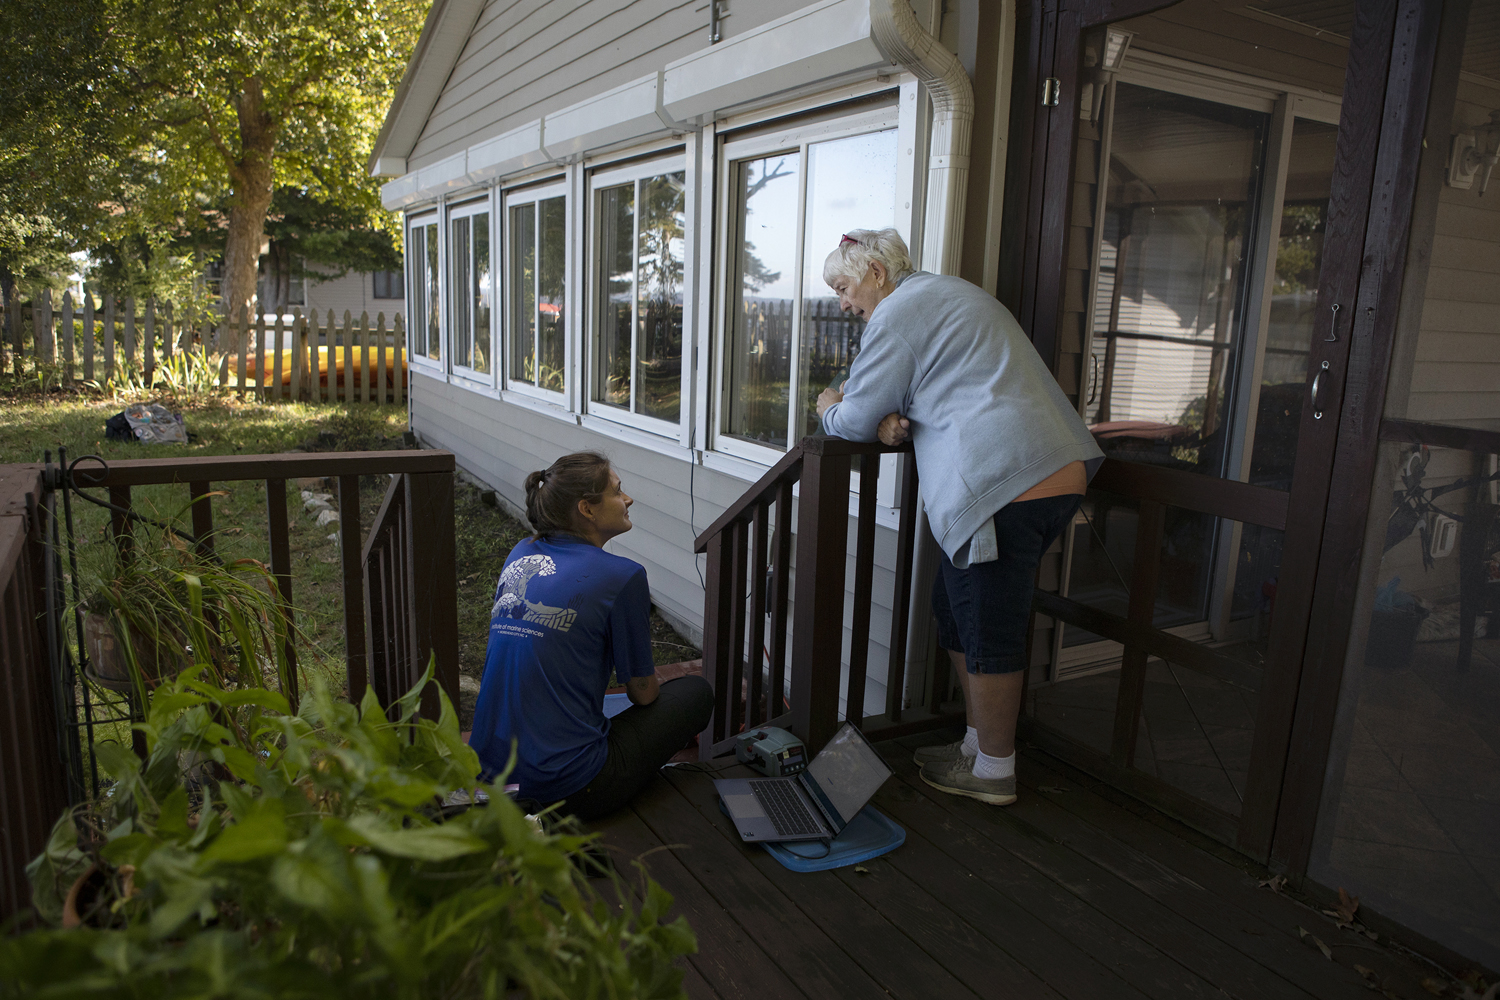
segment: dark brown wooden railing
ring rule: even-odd
[[[132,543],[131,495],[134,486],[183,485],[191,507],[192,534],[202,550],[214,548],[212,494],[215,483],[262,480],[266,489],[270,564],[284,607],[292,607],[293,590],[286,480],[312,476],[337,479],[349,697],[358,702],[371,682],[386,705],[410,688],[435,657],[436,680],[456,706],[458,694],[453,454],[442,450],[129,460],[103,466],[84,461],[73,465],[73,483],[86,490],[104,489],[118,510],[110,512],[114,540],[127,552]],[[62,577],[60,502],[62,473],[58,466],[0,465],[0,762],[0,922],[23,910],[30,899],[24,865],[42,850],[54,823],[83,783],[68,745],[89,723],[76,718],[75,693],[53,664],[66,661],[62,610],[66,603]],[[361,546],[360,476],[390,474],[393,479],[366,545]],[[293,666],[283,691],[295,705],[298,696],[294,651],[288,648]],[[422,714],[437,717],[437,692],[429,686],[422,699]],[[46,557],[48,535],[59,555]]]
[[[47,643],[61,641],[48,627],[47,588],[50,583],[55,596],[62,586],[45,567],[42,508],[51,501],[43,486],[41,466],[33,465],[0,466],[0,763],[0,900],[0,921],[28,906],[30,893],[24,866],[43,849],[55,820],[69,804]]]
[[[456,581],[448,580],[445,591],[439,580],[454,576],[453,518],[454,455],[445,451],[391,451],[134,460],[115,462],[106,470],[79,463],[73,477],[80,488],[107,487],[111,503],[129,510],[132,486],[172,484],[185,485],[192,508],[193,533],[204,547],[212,547],[213,520],[211,502],[214,483],[263,480],[266,488],[271,572],[277,578],[283,602],[294,603],[285,483],[290,479],[319,477],[337,480],[349,700],[359,702],[371,674],[367,626],[365,549],[362,545],[359,494],[359,476],[393,474],[399,483],[419,480],[422,531],[431,533],[435,544],[423,553],[424,571],[434,581],[425,600],[408,602],[409,621],[402,626],[413,639],[405,648],[409,657],[403,674],[414,683],[434,651],[438,654],[436,677],[454,703],[458,703],[456,639],[433,645],[433,634],[452,636],[456,631]],[[112,514],[112,528],[117,544],[128,547],[132,522],[124,514]],[[382,678],[396,679],[391,661],[383,662]],[[295,705],[298,691],[285,692]],[[390,690],[378,691],[384,701],[390,697]],[[446,572],[438,564],[446,557]]]
[[[768,724],[789,727],[816,753],[838,729],[846,603],[850,605],[851,638],[844,718],[866,730],[893,736],[950,721],[923,706],[905,707],[907,636],[917,519],[917,474],[909,444],[898,449],[813,435],[805,438],[696,539],[695,551],[707,554],[704,629],[704,666],[716,694],[715,714],[699,745],[704,759],[730,752],[734,737],[748,727]],[[864,717],[875,555],[877,492],[881,454],[904,453],[897,493],[899,509],[885,714]],[[861,456],[853,592],[846,594],[851,473],[853,456]]]
[[[454,486],[452,473],[411,473],[393,477],[362,553],[365,634],[370,682],[382,703],[388,705],[412,687],[433,657],[438,680],[456,708],[458,704],[456,544],[453,516]],[[422,713],[431,718],[438,718],[437,693],[430,686],[423,692]],[[448,517],[432,517],[432,513],[448,511]]]

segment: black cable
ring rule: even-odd
[[[692,539],[696,543],[695,510],[695,473],[697,462],[694,445],[695,430],[690,432],[689,448],[690,472],[689,488],[690,500],[690,532]],[[700,586],[706,588],[706,583],[701,566],[698,562],[698,555],[695,550],[692,556],[696,572],[700,580]]]

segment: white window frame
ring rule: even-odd
[[[692,334],[695,305],[688,280],[692,244],[688,230],[687,205],[693,193],[685,187],[692,180],[684,150],[680,147],[663,156],[656,156],[623,164],[600,166],[590,171],[586,190],[588,199],[586,277],[584,292],[586,307],[586,373],[582,408],[588,414],[643,431],[676,439],[680,437],[683,416],[691,409],[692,363]],[[602,268],[600,236],[602,221],[600,202],[603,190],[635,183],[635,229],[632,239],[633,261],[639,250],[639,206],[640,182],[647,178],[679,172],[684,174],[684,251],[682,368],[679,417],[671,421],[634,412],[636,340],[638,324],[633,307],[631,358],[632,386],[631,405],[626,409],[595,399],[599,375],[601,303],[598,288]]]
[[[715,246],[717,300],[714,312],[714,349],[713,400],[709,440],[713,450],[764,466],[775,465],[787,452],[732,436],[725,429],[728,412],[728,370],[730,355],[730,305],[736,276],[730,266],[736,255],[729,236],[738,229],[731,179],[740,161],[782,153],[798,155],[799,167],[797,250],[792,296],[799,307],[794,309],[789,378],[787,422],[788,450],[803,436],[797,430],[795,402],[801,394],[801,308],[806,277],[804,272],[808,149],[810,144],[893,129],[897,134],[897,227],[910,235],[909,194],[901,183],[906,174],[902,161],[912,154],[900,144],[904,134],[901,118],[909,103],[902,92],[894,103],[886,106],[852,111],[849,115],[815,122],[790,121],[784,129],[774,129],[741,139],[732,134],[720,139],[717,153],[715,189],[719,192]]]
[[[573,361],[578,340],[574,270],[570,263],[572,248],[576,245],[574,199],[570,196],[571,174],[535,184],[505,190],[501,196],[502,238],[500,297],[505,305],[501,327],[503,390],[568,409],[571,394],[576,391],[577,378]],[[517,335],[513,322],[511,304],[519,300],[520,290],[513,287],[510,214],[513,208],[536,204],[555,197],[564,198],[564,387],[562,391],[545,389],[517,377],[512,360],[514,339]],[[533,357],[540,360],[540,319],[538,314],[534,333]],[[534,228],[534,239],[540,241],[540,225]]]
[[[502,298],[497,294],[496,265],[496,239],[498,232],[492,200],[486,191],[485,195],[448,208],[445,232],[448,266],[445,270],[442,283],[443,297],[446,301],[442,341],[449,372],[458,378],[487,388],[495,386],[499,365],[495,349],[496,312],[502,305]],[[464,218],[470,219],[471,245],[474,226],[473,219],[482,214],[488,214],[487,226],[490,254],[491,301],[489,322],[482,331],[476,327],[471,332],[475,346],[483,340],[489,344],[490,372],[484,372],[457,363],[457,350],[453,343],[459,309],[469,309],[469,303],[458,303],[455,294],[456,267],[461,263],[454,260],[452,241],[454,237],[454,222]]]
[[[442,246],[443,228],[440,223],[440,212],[434,208],[408,217],[406,230],[407,330],[408,337],[407,354],[410,363],[441,375],[445,361],[442,332],[445,328],[443,311],[444,257]],[[426,249],[434,235],[438,241],[438,270],[439,292],[433,301],[425,303],[426,314],[421,324],[412,321],[414,316],[413,302],[426,295],[429,285],[417,278],[424,273],[426,262]],[[439,332],[439,357],[435,360],[428,355],[427,323],[431,320],[435,311]],[[411,234],[415,229],[432,229],[424,234],[424,252],[420,257],[410,252],[412,247]]]

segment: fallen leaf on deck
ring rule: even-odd
[[[1349,895],[1344,888],[1340,887],[1338,891],[1339,901],[1335,910],[1325,912],[1337,918],[1339,927],[1353,926],[1354,918],[1359,906],[1359,897]]]
[[[1266,880],[1259,881],[1259,886],[1265,888],[1269,888],[1274,892],[1280,892],[1287,882],[1286,878],[1278,875]]]
[[[1374,970],[1368,968],[1357,964],[1353,967],[1362,977],[1368,980],[1374,980],[1378,977]]]
[[[855,873],[866,874],[870,873],[869,869],[862,865],[855,865],[853,869]]]
[[[1304,928],[1299,925],[1298,928],[1299,938],[1305,940],[1310,939],[1324,955],[1330,962],[1333,958],[1331,948],[1319,938],[1309,932]]]
[[[1432,995],[1440,997],[1446,995],[1448,991],[1446,984],[1434,978],[1428,977],[1423,980],[1421,984],[1424,989]]]

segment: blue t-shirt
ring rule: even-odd
[[[603,698],[612,669],[621,683],[654,674],[649,631],[650,596],[644,567],[568,534],[520,542],[510,553],[497,585],[484,672],[470,742],[488,773],[501,771],[509,759],[513,738],[517,747],[517,765],[509,780],[520,783],[520,795],[549,803],[582,789],[601,769],[606,761],[609,724],[603,713]]]

